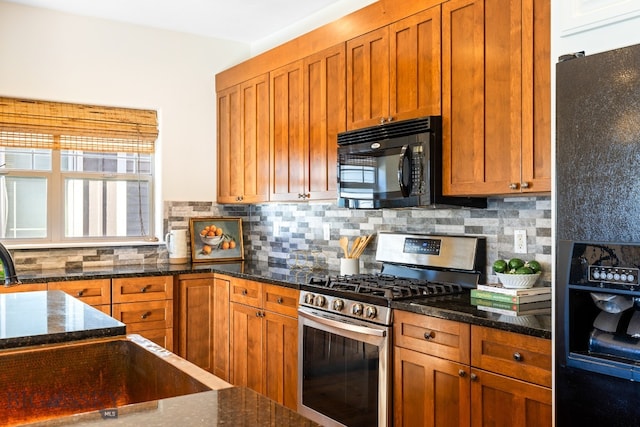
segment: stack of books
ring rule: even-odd
[[[518,316],[520,315],[551,314],[551,287],[537,287],[525,289],[515,289],[505,288],[498,284],[491,284],[483,285],[479,284],[476,289],[471,289],[471,304],[482,310],[502,314]]]

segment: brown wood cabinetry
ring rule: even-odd
[[[297,408],[297,306],[298,294],[297,290],[235,278],[230,281],[231,353],[231,383],[246,386],[292,409]]]
[[[226,381],[230,382],[230,303],[229,299],[230,287],[230,279],[216,274],[213,281],[214,303],[214,310],[213,317],[214,321],[213,328],[213,374]]]
[[[112,316],[125,324],[127,328],[127,333],[137,333],[153,341],[171,351],[173,350],[173,276],[150,276],[146,277],[122,278],[112,279]]]
[[[551,371],[551,345],[549,340],[523,335],[400,311],[396,311],[394,323],[394,414],[395,426],[473,426],[494,425],[549,426],[552,420],[550,379]]]
[[[268,74],[265,73],[253,79],[218,92],[217,96],[218,168],[218,203],[251,203],[267,201],[269,197],[269,157],[264,155],[269,151],[269,85]]]
[[[48,290],[47,289],[47,283],[34,283],[30,284],[23,284],[6,287],[0,284],[0,294],[16,292],[44,291]]]
[[[442,20],[443,96],[443,190],[446,195],[484,195],[550,191],[551,152],[550,147],[550,35],[549,0],[452,0],[443,4]]]
[[[61,290],[100,310],[105,313],[111,315],[111,279],[92,279],[90,280],[62,281],[54,282],[48,282],[47,287],[48,290]]]
[[[370,126],[389,120],[401,120],[428,115],[439,115],[441,111],[441,62],[440,58],[441,32],[440,6],[436,6],[351,40],[347,41],[347,129],[355,129]]]

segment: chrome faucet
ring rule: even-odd
[[[7,287],[20,284],[21,283],[17,276],[15,265],[13,259],[11,255],[4,245],[0,242],[0,260],[3,264],[5,276],[4,282],[4,286]]]

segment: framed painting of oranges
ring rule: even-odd
[[[210,262],[240,260],[244,259],[242,227],[241,218],[221,217],[199,217],[190,219],[191,250],[192,258],[192,262]]]

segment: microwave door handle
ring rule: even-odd
[[[411,187],[412,179],[411,181],[412,159],[412,151],[410,145],[404,145],[401,150],[399,161],[398,170],[398,181],[401,193],[403,197],[409,197],[411,193]],[[408,179],[405,184],[405,171],[408,175]],[[406,172],[405,170],[405,164],[409,164]]]

